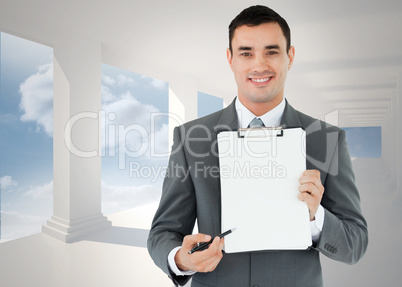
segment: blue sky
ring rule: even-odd
[[[104,181],[115,183],[119,182],[131,185],[137,183],[147,183],[147,179],[135,178],[130,178],[129,173],[130,163],[139,160],[126,155],[124,169],[119,168],[119,146],[122,148],[124,143],[129,151],[133,151],[138,150],[138,146],[132,146],[133,142],[142,141],[149,149],[149,144],[148,139],[143,139],[135,129],[127,133],[127,139],[120,138],[117,131],[119,126],[128,130],[129,125],[140,125],[151,135],[151,114],[168,113],[168,83],[110,66],[102,64],[102,109],[107,117],[105,134],[106,144],[103,144],[105,153],[102,158],[102,177]],[[168,150],[168,117],[162,115],[154,118],[157,120],[154,130],[159,152],[165,154]],[[157,159],[153,159],[148,152],[141,158],[141,165],[167,165],[167,156]],[[109,121],[110,113],[114,114],[115,119]],[[109,134],[110,129],[115,130],[117,135]],[[116,145],[115,156],[111,153]]]
[[[223,108],[223,98],[221,98],[208,94],[200,92],[198,92],[198,101],[197,105],[198,109],[198,117],[202,117],[217,111]]]
[[[47,64],[52,65],[52,49],[26,40],[3,33],[1,33],[1,72],[0,87],[1,91],[0,106],[0,124],[1,138],[0,145],[1,165],[0,174],[4,173],[6,168],[8,173],[15,175],[15,179],[22,185],[33,184],[41,184],[43,180],[48,181],[52,180],[52,139],[45,133],[40,131],[44,128],[37,125],[34,118],[31,120],[21,120],[22,116],[33,112],[34,106],[31,110],[21,106],[21,99],[20,86],[29,78],[38,74],[38,67]],[[43,83],[42,88],[51,89],[52,82],[48,81]],[[27,81],[23,87],[28,88],[33,87]]]
[[[52,214],[53,176],[53,52],[52,48],[1,32],[0,37],[0,148],[1,231],[2,241],[20,237],[39,232],[41,227]],[[103,134],[105,139],[102,143],[104,153],[102,157],[102,212],[108,214],[159,200],[164,173],[168,160],[168,117],[157,115],[168,112],[168,83],[118,68],[102,64],[102,110],[105,116]],[[223,100],[210,95],[199,93],[199,117],[222,108]],[[138,141],[148,148],[141,157],[125,155],[119,158],[119,148],[124,146],[130,151],[138,150]],[[134,129],[123,138],[118,133],[110,135],[109,131],[119,131],[119,126],[126,129],[132,125],[142,127],[149,137],[143,137]],[[150,145],[151,135],[155,141],[155,152],[166,156],[154,157],[150,154]],[[155,115],[155,124],[151,130],[151,115]]]
[[[168,152],[170,148],[168,144],[168,117],[162,114],[168,113],[168,83],[114,67],[102,64],[102,108],[106,116],[106,125],[104,151],[102,159],[102,179],[103,209],[105,214],[136,206],[151,201],[159,200],[164,176],[168,161]],[[214,96],[198,92],[198,117],[217,111],[223,107],[223,100]],[[118,130],[118,126],[125,128],[138,124],[155,139],[155,153],[164,156],[158,157],[150,155],[150,139],[142,137],[135,129],[124,138],[119,135],[109,135],[109,127],[114,131]],[[118,156],[122,146],[127,144],[127,149],[134,151],[139,149],[138,144],[133,143],[141,143],[149,149],[140,157],[124,156],[124,164],[122,164],[122,158]],[[151,130],[151,115],[156,116],[155,124]],[[110,113],[114,113],[113,120],[109,120]],[[115,153],[111,157],[110,152]]]
[[[52,102],[49,92],[52,88],[52,79],[48,77],[52,72],[52,49],[26,40],[3,33],[1,33],[0,69],[1,73],[0,82],[0,166],[2,225],[2,239],[19,237],[38,230],[52,212],[52,139],[48,132],[52,128],[49,124],[49,114],[48,107]],[[40,89],[47,97],[41,99],[41,93],[37,93]]]
[[[164,171],[167,165],[168,159],[167,154],[169,149],[168,142],[168,117],[162,114],[168,113],[168,83],[114,67],[102,64],[102,111],[104,111],[106,121],[103,126],[107,127],[103,130],[104,138],[102,145],[103,149],[102,166],[102,194],[103,198],[102,205],[103,212],[107,214],[134,207],[146,203],[158,200],[160,196]],[[150,152],[150,143],[151,139],[155,139],[155,152],[164,155],[163,157],[153,157]],[[151,115],[155,115],[155,123],[151,129]],[[119,134],[119,127],[129,132]],[[145,153],[135,151],[141,151],[144,146]],[[147,132],[144,136],[139,131]]]
[[[381,127],[346,127],[342,129],[344,129],[346,133],[346,138],[348,145],[349,152],[351,157],[370,158],[380,158],[382,153],[382,134]]]
[[[52,155],[53,110],[52,106],[53,96],[53,69],[52,65],[53,53],[52,48],[3,33],[1,33],[0,72],[0,164],[2,232],[2,240],[15,238],[38,232],[52,213],[53,172]],[[114,126],[136,124],[146,127],[150,119],[148,112],[168,112],[168,87],[167,83],[102,64],[102,107],[106,114],[114,111],[117,120],[108,122]],[[127,169],[117,170],[118,158],[106,154],[102,159],[102,210],[107,214],[153,201],[159,198],[162,178],[141,179],[130,177]],[[157,147],[159,151],[168,151],[167,118],[159,117],[154,129],[157,137]],[[150,165],[162,166],[167,164],[167,157],[155,160],[146,155],[141,158],[126,158],[127,166],[134,160],[142,165]],[[135,132],[129,132],[126,140],[135,139]],[[109,150],[107,145],[105,150]]]

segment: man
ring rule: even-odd
[[[294,61],[295,49],[291,45],[289,28],[285,20],[270,8],[257,5],[243,10],[229,25],[229,47],[227,57],[238,87],[238,96],[226,109],[175,128],[173,145],[169,165],[169,173],[165,178],[161,201],[153,222],[148,241],[148,249],[154,261],[176,284],[183,285],[192,277],[192,286],[324,286],[319,257],[319,252],[333,259],[351,264],[357,262],[365,252],[369,241],[366,222],[361,213],[359,195],[354,182],[354,176],[346,143],[344,131],[313,119],[293,109],[284,98],[284,87],[287,73]],[[210,170],[219,168],[216,143],[217,133],[222,130],[234,130],[247,127],[254,118],[260,119],[265,126],[301,127],[306,130],[306,158],[307,170],[300,176],[299,199],[307,203],[310,215],[313,246],[307,250],[296,250],[265,252],[222,253],[224,239],[215,237],[208,250],[187,254],[196,243],[207,241],[221,232],[221,217],[220,178]],[[197,218],[199,234],[191,235]],[[248,197],[246,189],[243,196]]]

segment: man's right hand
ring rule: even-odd
[[[181,247],[175,256],[175,261],[178,268],[184,271],[190,270],[198,272],[210,272],[214,270],[222,258],[223,257],[222,250],[224,243],[224,239],[219,238],[218,236],[214,238],[213,242],[210,244],[208,249],[202,251],[198,251],[191,254],[187,254],[196,244],[202,242],[206,242],[210,240],[211,236],[199,233],[199,234],[185,236]]]

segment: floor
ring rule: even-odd
[[[22,287],[29,286],[52,287],[76,287],[87,286],[91,287],[130,286],[148,286],[169,287],[174,286],[167,276],[155,266],[146,249],[146,241],[151,220],[157,204],[153,204],[111,215],[107,218],[112,221],[113,226],[110,230],[92,235],[84,240],[70,244],[66,244],[43,234],[38,234],[0,244],[0,287]]]
[[[133,286],[137,287],[148,286],[169,287],[173,286],[167,276],[154,265],[145,247],[149,228],[157,203],[129,210],[108,216],[114,225],[110,230],[92,235],[84,240],[73,244],[66,244],[42,234],[38,234],[0,244],[0,287],[24,287],[28,286],[49,287],[88,287]],[[331,260],[321,255],[325,287],[350,286],[358,287],[363,286],[400,286],[402,275],[400,271],[402,232],[402,191],[395,189],[394,180],[378,159],[366,160],[358,159],[354,161],[357,182],[362,200],[362,208],[369,225],[369,247],[365,256],[358,264],[351,266]]]

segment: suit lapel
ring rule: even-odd
[[[221,116],[218,121],[214,129],[215,132],[218,133],[221,131],[228,130],[234,131],[238,130],[239,127],[238,122],[238,118],[235,106],[236,97],[232,102],[227,108],[223,109]]]
[[[214,127],[214,131],[217,133],[224,130],[230,130],[235,131],[239,129],[238,119],[236,110],[235,105],[236,97],[232,102],[227,108],[223,109],[222,114],[218,121],[216,126]],[[297,127],[301,127],[302,125],[300,121],[296,110],[289,104],[286,99],[286,104],[284,112],[282,117],[280,126],[286,128]]]
[[[317,159],[322,159],[325,160],[325,154],[317,154],[325,150],[319,146],[323,144],[319,136],[321,134],[313,131],[309,131],[309,126],[306,126],[306,124],[302,124],[299,117],[298,113],[286,100],[286,105],[284,113],[281,122],[281,126],[284,128],[292,128],[299,127],[303,128],[306,132],[306,151],[305,149],[306,155],[306,169],[317,169],[308,158]],[[325,176],[323,172],[321,172],[321,179],[323,183],[325,179]],[[316,123],[319,123],[318,119]],[[317,161],[322,162],[322,160]]]
[[[282,128],[287,128],[302,127],[302,125],[299,118],[296,110],[289,104],[287,100],[286,99],[286,104],[284,112],[282,117],[280,126],[284,127]]]
[[[233,100],[231,104],[227,107],[223,109],[220,117],[216,123],[212,128],[211,139],[211,144],[217,141],[217,136],[219,132],[226,131],[234,131],[238,130],[238,120],[237,113],[235,107],[235,100]],[[216,202],[217,205],[211,210],[211,217],[210,217],[213,222],[213,234],[218,234],[222,232],[221,227],[221,201],[220,178],[218,177],[212,177],[208,179],[210,184],[209,192],[214,192],[212,202]],[[219,158],[214,155],[210,155],[208,164],[211,166],[219,166]],[[216,143],[214,147],[215,151],[215,154],[218,154],[218,147]],[[218,186],[218,189],[213,188]]]

